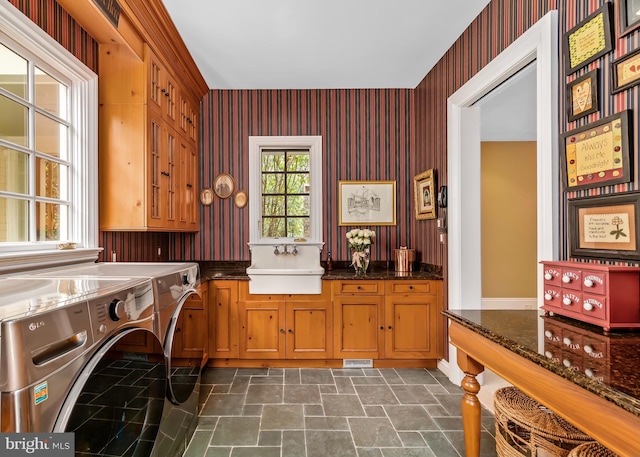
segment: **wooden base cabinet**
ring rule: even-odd
[[[334,326],[336,330],[334,336],[334,358],[369,358],[376,359],[380,358],[383,351],[384,339],[383,341],[384,317],[383,309],[384,303],[384,297],[380,295],[359,295],[355,296],[334,296]]]
[[[208,288],[207,284],[201,284],[198,290],[198,295],[190,295],[183,305],[183,309],[176,325],[176,332],[173,351],[174,356],[180,358],[208,358],[207,352],[209,339],[207,314],[208,292]]]
[[[214,359],[234,359],[238,357],[239,336],[238,311],[238,281],[230,280],[211,280],[209,284],[209,358]]]
[[[318,295],[298,295],[280,294],[264,295],[248,294],[248,282],[241,282],[238,307],[239,313],[239,358],[254,359],[332,359],[332,325],[330,300],[329,295],[330,289],[328,285],[323,285],[323,293]]]
[[[441,287],[440,281],[415,280],[359,281],[334,281],[333,294],[334,305],[335,347],[334,354],[336,358],[407,359],[434,359],[441,356],[438,347],[437,329],[439,320]]]
[[[405,281],[387,281],[386,286],[385,307],[385,358],[394,359],[410,359],[433,358],[439,357],[437,332],[440,308],[440,282],[432,281],[413,282]]]

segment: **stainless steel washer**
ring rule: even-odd
[[[37,432],[66,431],[75,433],[76,455],[128,455],[151,456],[162,455],[157,444],[160,424],[166,406],[166,361],[161,344],[153,330],[154,314],[153,286],[150,280],[139,278],[68,278],[12,277],[0,280],[0,405],[2,411],[0,427],[3,432]]]
[[[176,263],[143,263],[124,262],[120,263],[93,263],[74,266],[55,273],[46,272],[41,275],[46,277],[57,274],[74,275],[84,275],[88,277],[106,278],[118,276],[147,278],[153,282],[155,317],[154,331],[162,343],[167,371],[167,402],[158,437],[159,447],[165,456],[171,457],[182,455],[197,426],[198,420],[198,405],[201,371],[205,361],[200,357],[185,358],[176,356],[175,343],[184,303],[191,296],[197,294],[197,286],[199,282],[199,267],[197,263],[190,262]]]

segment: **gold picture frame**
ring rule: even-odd
[[[371,226],[387,226],[396,225],[396,181],[339,181],[338,186],[339,218],[339,226],[352,226],[356,225]]]
[[[248,197],[247,193],[243,190],[240,190],[235,194],[234,198],[234,202],[237,208],[243,208],[247,205],[248,201]]]
[[[217,175],[213,183],[213,189],[216,195],[220,198],[225,199],[231,196],[235,189],[235,183],[233,178],[230,174],[222,173]]]
[[[417,220],[436,219],[437,208],[435,196],[435,183],[434,179],[435,173],[433,168],[419,174],[414,177],[414,192],[415,216]]]

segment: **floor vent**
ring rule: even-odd
[[[343,368],[371,368],[373,367],[373,363],[372,359],[343,359]]]

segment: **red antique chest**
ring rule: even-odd
[[[640,328],[640,268],[636,267],[602,265],[565,261],[543,261],[544,273],[544,303],[542,308],[548,313],[561,315],[600,326],[606,331],[615,328]]]

